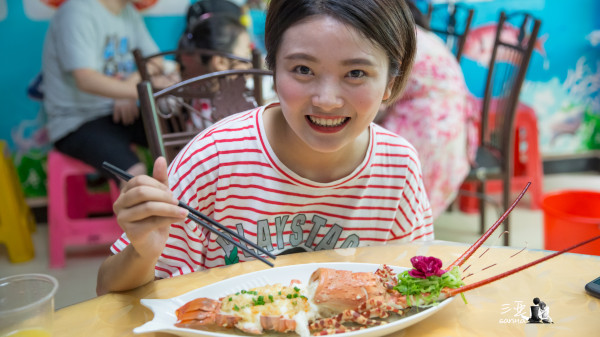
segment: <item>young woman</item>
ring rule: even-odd
[[[400,94],[412,65],[416,42],[412,15],[402,0],[271,0],[266,23],[267,65],[275,72],[275,86],[281,102],[231,116],[203,131],[183,149],[167,169],[165,160],[160,158],[155,162],[153,176],[137,176],[128,182],[114,208],[125,235],[112,246],[114,254],[104,262],[99,271],[97,293],[130,289],[154,280],[252,259],[224,240],[185,219],[187,212],[176,206],[178,198],[277,255],[290,250],[310,251],[434,239],[431,212],[421,178],[420,164],[414,148],[404,139],[372,123],[382,101],[391,101]]]

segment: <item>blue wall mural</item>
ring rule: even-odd
[[[532,58],[520,100],[534,109],[538,118],[540,145],[543,157],[583,152],[600,148],[600,19],[600,0],[573,0],[569,1],[543,0],[462,0],[476,10],[472,28],[472,33],[461,62],[470,91],[476,96],[481,97],[486,71],[485,63],[479,53],[469,50],[469,45],[484,42],[493,37],[490,32],[499,15],[500,10],[514,11],[524,10],[543,20],[538,42]],[[44,116],[35,91],[28,91],[41,69],[41,56],[44,37],[51,17],[54,11],[51,5],[62,0],[0,0],[0,39],[2,46],[0,57],[0,84],[1,110],[0,138],[7,141],[19,167],[19,172],[27,195],[45,195],[43,159],[49,146],[43,128]],[[145,0],[151,7],[141,10],[150,31],[161,50],[173,49],[185,23],[185,11],[192,0]],[[425,5],[428,0],[416,0]],[[446,2],[442,0],[431,0],[435,2]]]
[[[600,2],[593,0],[575,0],[567,2],[548,0],[512,0],[476,1],[458,1],[466,3],[475,9],[475,15],[461,63],[469,89],[476,97],[482,97],[485,83],[486,63],[481,53],[474,46],[482,43],[490,46],[493,41],[494,23],[498,21],[499,11],[527,11],[542,21],[540,32],[521,94],[520,100],[534,109],[538,118],[539,139],[541,151],[544,157],[573,154],[600,149],[600,19]]]

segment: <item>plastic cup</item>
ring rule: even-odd
[[[58,288],[58,282],[54,277],[43,274],[24,274],[20,275],[11,276],[0,279],[0,337],[47,337],[52,335],[52,327],[54,311],[54,296]]]

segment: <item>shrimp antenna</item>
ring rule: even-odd
[[[546,256],[521,266],[500,274],[471,284],[459,287],[460,288],[451,289],[447,292],[448,296],[453,296],[457,294],[471,290],[495,281],[511,275],[518,272],[543,262],[571,250],[596,240],[600,239],[600,235],[584,241],[562,250]]]
[[[522,198],[527,190],[531,184],[529,181],[527,184],[512,204],[492,226],[470,247],[455,261],[446,268],[446,270],[451,270],[455,266],[462,266],[477,250],[492,234],[500,225],[506,218],[515,207]]]

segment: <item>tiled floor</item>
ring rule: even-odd
[[[36,248],[36,255],[33,260],[18,264],[11,264],[8,260],[6,250],[0,245],[0,277],[23,273],[46,273],[54,276],[58,279],[60,286],[56,296],[55,303],[57,309],[95,297],[96,276],[98,268],[106,256],[109,247],[96,247],[88,251],[77,250],[69,252],[65,269],[49,269],[47,254],[47,228],[46,224],[40,224],[33,236],[34,243]],[[541,210],[531,210],[524,204],[518,206],[512,213],[511,245],[539,249],[543,248],[543,214]],[[478,223],[479,219],[477,214],[466,214],[459,211],[445,213],[435,221],[436,239],[472,243],[478,238]],[[569,174],[547,175],[544,180],[544,193],[565,189],[583,189],[600,191],[600,173],[590,174]],[[492,224],[498,217],[494,210],[490,210],[488,223]]]

